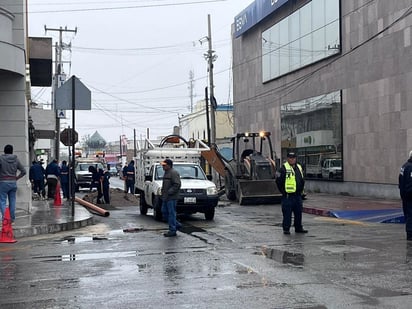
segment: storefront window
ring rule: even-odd
[[[289,149],[295,150],[298,155],[298,161],[303,167],[307,179],[343,180],[342,143],[342,112],[341,92],[339,91],[307,99],[297,102],[286,104],[281,106],[282,152],[282,159],[286,159],[286,154]]]
[[[262,77],[265,82],[307,65],[338,53],[340,53],[340,29],[339,0],[313,0],[289,16],[262,33]]]

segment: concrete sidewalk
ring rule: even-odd
[[[31,236],[42,234],[51,233],[75,229],[94,224],[93,214],[84,207],[75,202],[74,207],[74,216],[72,216],[72,206],[71,202],[67,201],[62,202],[62,206],[54,206],[54,200],[33,200],[32,209],[30,214],[18,209],[16,211],[16,219],[13,225],[13,234],[16,239]]]
[[[319,193],[309,193],[304,201],[304,213],[320,216],[335,217],[351,220],[369,221],[378,217],[379,221],[373,222],[402,223],[400,216],[402,216],[401,200],[386,200],[363,197],[357,197],[338,195],[334,195]],[[72,215],[72,207],[70,201],[64,201],[61,206],[54,206],[54,200],[33,200],[32,212],[29,214],[17,209],[16,214],[16,219],[13,225],[13,231],[15,239],[36,235],[63,231],[80,228],[85,226],[94,224],[93,218],[94,214],[78,203],[75,203],[74,218]],[[380,220],[381,212],[389,211],[389,220]],[[365,210],[368,215],[365,217]]]

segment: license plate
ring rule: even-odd
[[[196,197],[184,197],[184,203],[187,204],[195,204],[196,202]]]

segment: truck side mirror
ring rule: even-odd
[[[151,181],[152,179],[151,175],[145,175],[145,181]]]
[[[212,181],[213,178],[212,175],[208,174],[209,175],[206,175],[208,180],[211,181]]]

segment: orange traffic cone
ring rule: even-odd
[[[7,207],[5,213],[2,224],[2,227],[0,239],[0,243],[14,243],[18,241],[14,239],[11,221],[9,207]]]
[[[61,183],[57,182],[55,194],[54,199],[54,206],[62,206],[62,202],[60,190],[60,184]]]

